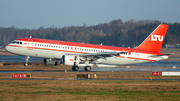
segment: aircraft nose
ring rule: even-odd
[[[10,53],[15,54],[19,54],[20,51],[16,49],[16,48],[11,45],[7,45],[6,47],[5,45],[5,50],[9,52]]]
[[[5,46],[5,50],[8,51],[8,46]]]
[[[9,46],[7,46],[9,45],[5,46],[5,50],[9,52]]]

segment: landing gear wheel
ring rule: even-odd
[[[84,69],[86,71],[90,71],[91,70],[91,66],[85,66]]]
[[[72,69],[74,71],[78,71],[79,69],[79,67],[77,66],[73,66]]]
[[[24,66],[27,67],[29,65],[26,63],[24,63]]]

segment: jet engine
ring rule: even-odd
[[[48,59],[44,58],[44,64],[47,65],[60,65],[61,64],[61,60],[52,59]]]
[[[64,65],[75,66],[79,64],[79,56],[71,55],[63,55],[62,60],[62,62]]]

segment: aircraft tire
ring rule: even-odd
[[[85,66],[84,69],[86,71],[91,71],[91,66]]]
[[[74,71],[78,71],[79,69],[79,67],[77,66],[73,66],[72,69]]]
[[[29,65],[26,63],[24,63],[24,66],[27,67]]]

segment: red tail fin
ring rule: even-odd
[[[147,51],[160,52],[161,47],[166,34],[166,33],[168,26],[169,25],[161,24],[146,38],[136,49],[147,50]]]

